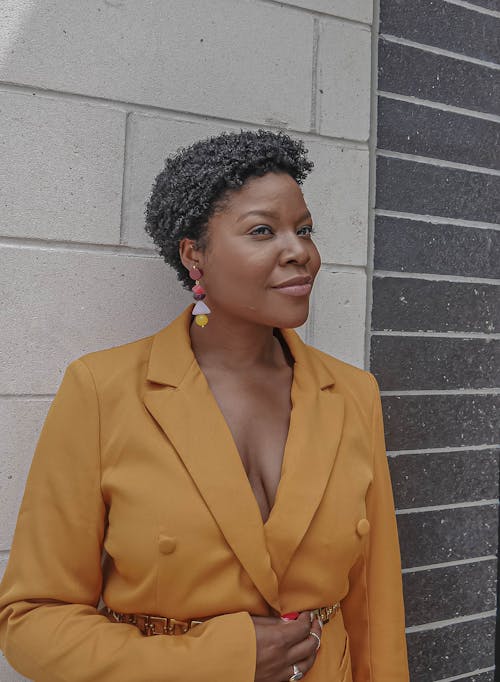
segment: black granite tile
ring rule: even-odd
[[[498,499],[499,493],[499,470],[500,448],[484,450],[465,450],[449,452],[399,455],[388,457],[396,508],[401,509]]]
[[[412,626],[490,611],[496,609],[496,559],[468,564],[451,566],[403,574],[406,617],[407,626]]]
[[[489,671],[482,673],[473,675],[469,677],[464,678],[462,682],[495,682],[495,671]]]
[[[463,108],[497,115],[500,110],[500,70],[396,43],[379,39],[378,72],[378,88],[382,91],[401,94],[452,105]]]
[[[397,518],[403,568],[412,568],[450,561],[494,555],[497,551],[498,505],[488,505],[399,514]]]
[[[500,340],[487,339],[396,336],[384,336],[372,335],[370,368],[378,380],[381,390],[412,390],[470,388],[500,388]]]
[[[423,215],[443,216],[449,218],[487,222],[496,224],[500,223],[500,176],[487,173],[475,172],[389,157],[378,156],[377,164],[376,208]]]
[[[392,451],[479,445],[484,444],[495,446],[500,442],[500,421],[498,417],[500,413],[500,394],[478,394],[474,395],[444,394],[436,395],[383,396],[382,400],[384,413],[387,449]]]
[[[378,270],[423,273],[447,274],[464,276],[490,278],[500,278],[500,230],[444,224],[435,224],[424,221],[382,216],[376,216],[374,266]]]
[[[411,682],[433,682],[446,679],[453,676],[464,674],[469,670],[473,674],[475,670],[486,668],[494,665],[494,650],[495,618],[483,618],[475,620],[451,625],[434,629],[408,633],[408,640],[410,675]],[[471,682],[468,678],[465,682]]]
[[[380,331],[386,330],[405,331],[428,331],[445,332],[449,331],[493,333],[500,329],[500,290],[498,286],[485,284],[428,280],[416,278],[390,277],[380,277],[374,276],[373,283],[372,329]]]
[[[500,0],[467,0],[469,4],[473,5],[477,5],[478,7],[482,7],[487,9],[500,11]]]
[[[486,61],[499,63],[500,55],[500,18],[475,11],[439,0],[382,0],[380,7],[380,33],[404,38],[419,43],[436,47]]]
[[[378,100],[378,148],[496,169],[500,169],[500,123],[393,99],[381,96]]]

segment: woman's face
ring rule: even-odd
[[[208,223],[208,249],[204,252],[197,252],[196,257],[204,273],[201,282],[206,291],[206,302],[215,316],[218,312],[262,325],[293,328],[305,323],[308,315],[310,290],[320,266],[320,255],[311,237],[312,221],[300,187],[292,177],[285,173],[268,172],[265,176],[249,178],[241,189],[229,192],[228,198]],[[280,288],[285,282],[300,278],[295,286]]]

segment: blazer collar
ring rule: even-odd
[[[334,392],[335,379],[318,352],[306,345],[292,328],[280,330],[295,360],[291,395],[292,407],[289,431],[284,453],[281,477],[274,505],[265,525],[228,426],[192,351],[189,332],[193,305],[189,305],[173,322],[154,335],[147,370],[148,383],[144,396],[145,406],[167,436],[185,465],[226,540],[264,598],[276,611],[280,611],[279,584],[320,503],[332,469],[342,431],[343,417],[343,398]]]
[[[148,381],[171,386],[178,387],[192,364],[197,362],[192,350],[189,332],[194,304],[190,304],[183,312],[168,325],[154,334],[148,365],[147,374]],[[281,332],[295,360],[296,366],[301,365],[310,372],[317,387],[321,389],[334,385],[335,379],[331,372],[315,353],[307,346],[293,329],[282,328]]]

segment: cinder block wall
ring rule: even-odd
[[[495,601],[497,568],[500,352],[500,0],[380,0],[378,135],[371,355],[371,367],[382,387],[387,441],[401,540],[412,682],[494,682]]]
[[[26,475],[41,425],[68,362],[84,353],[139,338],[164,327],[191,299],[153,249],[143,230],[143,205],[165,156],[191,141],[222,130],[263,127],[285,129],[305,140],[317,167],[303,189],[315,219],[323,266],[316,286],[310,319],[300,331],[309,342],[361,367],[367,354],[365,339],[369,194],[370,89],[372,62],[372,0],[310,0],[283,2],[260,0],[147,0],[89,0],[80,3],[61,0],[3,0],[0,6],[0,146],[1,181],[0,270],[1,305],[0,422],[2,449],[0,456],[0,561],[5,564]],[[0,681],[12,682],[22,679],[0,660]]]

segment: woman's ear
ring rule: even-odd
[[[202,254],[201,250],[196,248],[196,243],[193,239],[183,238],[179,243],[179,256],[182,263],[189,271],[195,263],[202,265],[201,264]]]

